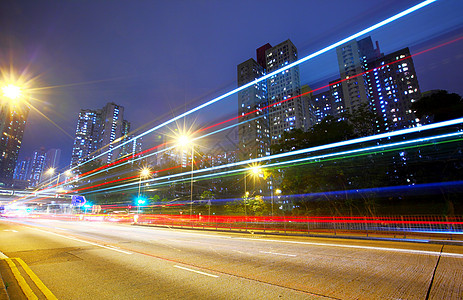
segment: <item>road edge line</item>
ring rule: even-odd
[[[21,289],[29,300],[38,300],[38,298],[27,283],[25,279],[20,273],[17,267],[13,261],[9,258],[2,258],[6,261],[10,268],[13,274]]]
[[[45,285],[40,279],[30,268],[21,258],[12,258],[19,262],[19,263],[31,279],[45,296],[47,299],[51,299],[56,300],[58,299]]]

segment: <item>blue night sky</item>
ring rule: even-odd
[[[99,0],[85,1],[39,1],[3,0],[0,4],[0,65],[4,68],[11,64],[20,71],[26,69],[38,77],[34,86],[49,87],[36,92],[34,105],[63,129],[68,136],[34,111],[29,116],[20,156],[29,156],[36,147],[62,148],[62,167],[69,163],[78,112],[82,108],[97,109],[112,101],[125,107],[124,118],[131,122],[134,129],[161,117],[165,119],[174,111],[178,112],[199,104],[236,87],[236,65],[255,55],[255,49],[266,43],[275,45],[289,38],[298,48],[300,58],[311,53],[420,2],[399,0],[377,1],[350,0],[260,1],[140,1]],[[412,54],[463,36],[463,0],[441,0],[403,20],[372,33],[372,38],[379,41],[382,52],[387,53],[406,47],[411,48]],[[463,95],[463,86],[460,74],[463,67],[463,39],[414,58],[421,90],[446,89]],[[332,51],[301,67],[301,83],[316,87],[338,77],[336,57]],[[231,100],[217,106],[217,117],[235,115],[237,104]]]

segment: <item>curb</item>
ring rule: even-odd
[[[7,292],[6,287],[2,278],[1,273],[0,274],[0,300],[10,300],[9,296]]]

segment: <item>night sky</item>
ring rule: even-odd
[[[61,166],[69,164],[77,116],[80,109],[97,109],[112,101],[125,107],[124,117],[136,128],[173,111],[182,111],[195,104],[199,104],[236,87],[236,66],[251,57],[255,58],[255,49],[267,43],[275,45],[289,38],[297,46],[300,58],[420,2],[399,0],[377,1],[365,0],[245,1],[117,1],[39,1],[2,0],[0,4],[0,64],[2,68],[12,65],[20,72],[27,68],[29,73],[38,77],[33,86],[46,88],[35,91],[33,105],[63,129],[66,134],[34,111],[29,116],[20,157],[30,156],[33,150],[41,146],[62,149]],[[388,53],[407,46],[414,53],[463,36],[463,0],[443,0],[433,4],[408,18],[371,34],[372,38],[379,41],[382,53]],[[444,89],[463,95],[461,72],[463,68],[463,39],[414,58],[421,90]],[[339,76],[334,51],[301,68],[301,83],[317,87]],[[222,106],[228,106],[228,114],[234,114],[238,104],[231,102]]]

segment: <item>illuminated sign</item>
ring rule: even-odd
[[[74,195],[72,197],[72,206],[83,206],[86,202],[86,200],[84,196]]]

